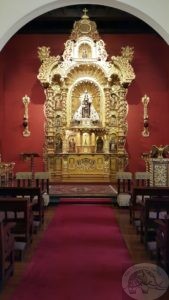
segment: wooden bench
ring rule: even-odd
[[[162,266],[169,275],[169,219],[164,219],[166,220],[158,220],[156,221],[157,227],[156,232],[157,254],[157,264]]]
[[[151,198],[155,197],[159,197],[160,198],[168,196],[169,198],[169,187],[153,187],[145,186],[141,187],[135,186],[134,185],[130,202],[130,223],[134,224],[135,216],[136,211],[138,210],[138,206],[137,199],[139,195],[140,203],[144,203],[144,199],[147,198],[151,199]]]
[[[33,223],[32,208],[32,204],[30,203],[30,199],[23,198],[5,197],[0,197],[0,211],[1,217],[5,223],[11,224],[13,226],[11,230],[11,232],[14,236],[15,240],[15,248],[17,253],[17,249],[21,255],[22,254],[28,245],[32,242],[33,232]]]
[[[44,202],[41,193],[40,188],[36,187],[0,187],[0,198],[1,196],[20,197],[28,197],[29,195],[31,203],[33,204],[33,209],[32,207],[34,219],[35,222],[39,222],[39,226],[40,225],[44,222]]]
[[[156,236],[156,231],[157,223],[154,221],[165,219],[166,217],[169,213],[169,197],[156,197],[149,199],[145,199],[145,200],[142,207],[141,218],[140,217],[141,223],[141,230],[140,232],[141,236],[141,240],[145,245],[147,249],[147,243],[150,242],[155,242]]]
[[[11,228],[10,224],[6,223],[0,218],[0,291],[3,286],[5,282],[9,277],[13,275],[14,269],[14,238],[12,234],[11,233]]]

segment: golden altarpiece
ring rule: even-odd
[[[108,61],[108,55],[105,48],[105,42],[100,38],[95,22],[90,20],[84,9],[84,14],[80,20],[75,22],[70,37],[66,42],[64,51],[62,56],[51,56],[49,47],[38,47],[38,54],[42,64],[39,70],[38,78],[44,88],[46,98],[44,107],[45,121],[45,134],[44,157],[46,168],[49,172],[51,181],[81,181],[83,182],[96,181],[108,182],[114,180],[118,170],[123,171],[127,165],[128,161],[128,154],[125,148],[128,125],[126,119],[128,111],[128,104],[126,100],[127,91],[129,85],[135,77],[131,63],[133,56],[133,49],[127,46],[122,48],[120,56],[113,56]]]

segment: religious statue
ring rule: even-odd
[[[87,54],[87,50],[84,48],[82,52],[82,58],[85,59],[86,59],[88,55]]]
[[[112,152],[116,151],[117,147],[114,139],[112,138],[110,141],[109,147],[109,151]]]
[[[61,99],[59,94],[56,94],[55,97],[55,106],[57,110],[59,108],[60,110],[61,106]]]
[[[96,151],[99,152],[103,152],[103,140],[100,136],[97,140],[97,147]]]
[[[74,138],[71,138],[69,141],[69,152],[75,152],[75,146],[76,146]]]
[[[86,89],[85,91],[80,97],[80,103],[81,103],[79,107],[75,113],[73,117],[73,120],[77,121],[81,121],[82,119],[86,119],[86,118],[91,120],[92,121],[97,121],[99,120],[99,116],[94,107],[92,104],[92,98],[91,93],[90,95]]]
[[[56,141],[56,153],[58,153],[62,152],[62,140],[60,136],[57,136]]]
[[[115,115],[111,115],[110,120],[110,126],[116,126],[116,116]]]
[[[87,91],[85,91],[83,100],[82,105],[82,118],[90,118],[90,107],[92,102],[90,97],[89,96]]]
[[[60,127],[61,125],[61,117],[62,116],[58,115],[56,117],[56,127]]]

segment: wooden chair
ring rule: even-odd
[[[0,289],[2,288],[5,282],[9,277],[13,275],[14,269],[14,238],[12,234],[11,233],[11,228],[10,224],[6,223],[0,217]]]
[[[146,186],[144,187],[149,186],[150,186],[150,173],[148,172],[135,172],[134,176],[135,178],[134,177],[135,181],[135,186],[141,187],[142,186]]]
[[[137,234],[140,230],[140,210],[142,206],[142,202],[143,202],[145,197],[147,198],[150,196],[145,194],[143,198],[142,195],[137,195],[135,201],[135,206],[134,208],[135,212],[135,216],[133,220],[132,221],[136,228],[137,232]],[[135,172],[134,177],[134,186],[137,187],[149,187],[150,185],[150,173],[148,172]],[[130,209],[131,211],[132,200],[130,203]]]
[[[117,198],[117,203],[119,207],[128,207],[130,203],[131,196],[132,180],[132,173],[130,172],[117,172],[116,179],[117,177],[117,193],[118,191]]]
[[[17,172],[15,175],[16,179],[16,183],[17,187],[30,187],[32,184],[32,172]]]
[[[44,202],[44,206],[47,207],[49,203],[49,173],[47,172],[35,172],[34,179],[35,177],[35,183],[36,187],[39,187],[41,191],[42,197]]]
[[[40,187],[42,193],[45,192],[47,192],[49,195],[49,172],[35,172],[34,177],[36,183],[36,187]]]

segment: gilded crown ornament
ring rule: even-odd
[[[90,20],[88,15],[87,14],[88,10],[85,8],[83,11],[84,13],[79,21],[75,21],[72,32],[70,38],[72,40],[76,40],[81,37],[83,36],[87,36],[95,40],[99,40],[99,35],[97,30],[97,26],[95,22]]]

